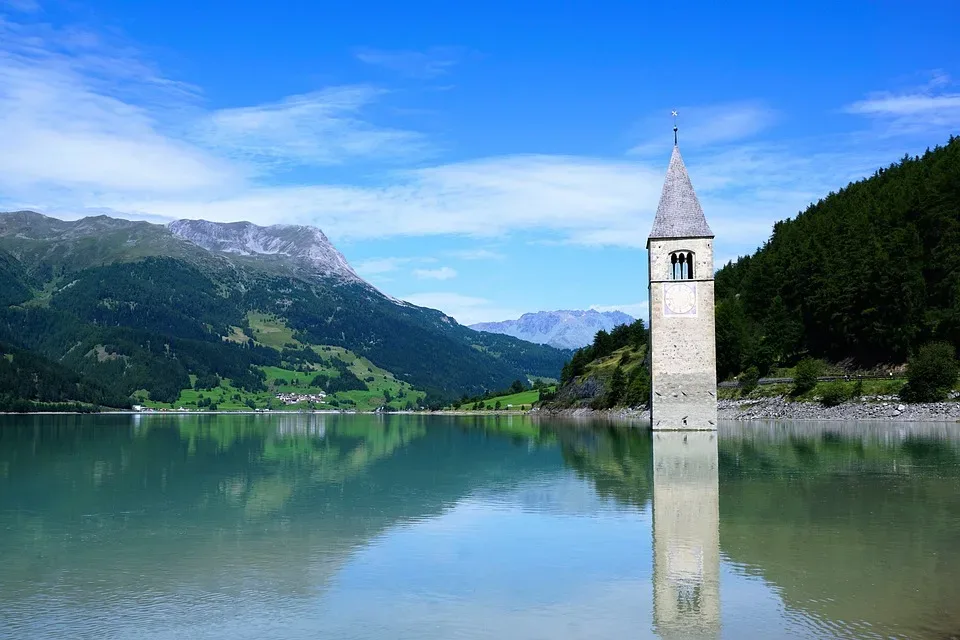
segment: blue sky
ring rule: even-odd
[[[955,2],[735,3],[553,2],[321,2],[0,0],[0,209],[30,208],[62,217],[107,213],[162,222],[182,217],[320,226],[363,276],[390,295],[444,310],[463,322],[504,319],[535,310],[596,307],[646,316],[645,244],[672,144],[670,109],[680,110],[681,149],[716,239],[718,265],[763,243],[774,221],[794,215],[812,201],[909,153],[914,155],[960,131],[960,63],[954,30],[960,11]]]

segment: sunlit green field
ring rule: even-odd
[[[374,365],[368,360],[340,347],[328,346],[313,346],[324,358],[341,360],[367,386],[367,390],[350,390],[328,395],[324,402],[304,402],[288,405],[276,398],[277,393],[293,393],[303,395],[315,395],[326,390],[310,383],[319,373],[334,378],[340,374],[334,367],[311,364],[309,372],[290,368],[267,366],[258,368],[265,374],[266,391],[252,392],[235,387],[229,379],[223,379],[218,387],[206,390],[184,389],[173,404],[150,401],[145,392],[135,394],[136,402],[150,408],[204,410],[240,410],[263,409],[295,411],[317,409],[342,409],[371,410],[384,407],[394,410],[406,409],[409,402],[413,407],[425,394],[406,383],[398,380],[389,372]],[[196,377],[191,375],[191,384],[196,383]]]

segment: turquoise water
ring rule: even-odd
[[[791,638],[960,638],[960,425],[818,425],[724,424],[718,434],[663,434],[606,423],[566,423],[515,417],[225,415],[217,416],[0,416],[0,638],[633,638],[658,637]]]

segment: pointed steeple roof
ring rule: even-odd
[[[675,145],[670,160],[660,200],[649,239],[692,237],[714,237],[700,206],[677,145]]]

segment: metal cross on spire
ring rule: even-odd
[[[678,146],[678,130],[677,121],[678,113],[676,110],[672,110],[671,113],[673,117],[674,121],[674,126],[673,128],[675,140],[675,146]]]

